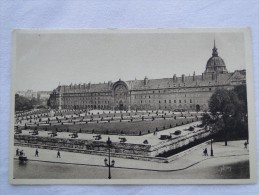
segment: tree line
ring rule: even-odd
[[[39,101],[34,97],[30,99],[23,96],[18,95],[20,94],[15,94],[15,111],[21,111],[30,110],[34,108],[38,105],[39,105]]]

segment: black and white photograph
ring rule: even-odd
[[[189,29],[101,29],[69,30],[13,30],[11,92],[10,155],[9,179],[12,184],[236,184],[256,182],[256,160],[255,120],[253,88],[253,78],[250,29],[246,28],[203,28]]]

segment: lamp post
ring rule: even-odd
[[[111,167],[114,167],[115,163],[115,162],[113,159],[111,162],[110,157],[110,150],[112,143],[112,142],[108,136],[108,139],[106,143],[107,143],[109,150],[109,156],[108,161],[106,157],[104,160],[105,167],[106,165],[109,169],[108,179],[111,179],[111,169],[110,171]]]
[[[215,156],[213,154],[213,149],[212,145],[213,139],[211,139],[211,156]]]
[[[211,156],[215,156],[213,154],[213,149],[212,145],[213,141],[212,136],[211,138]],[[211,134],[213,134],[213,131],[211,127],[210,128]]]

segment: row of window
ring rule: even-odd
[[[64,101],[73,101],[78,100],[83,101],[92,100],[90,101],[95,100],[100,100],[111,99],[109,98],[105,98],[95,97],[91,98],[93,97],[89,98],[85,97],[80,98],[82,97],[78,98],[64,98]]]
[[[80,104],[94,104],[92,103],[98,104],[96,103],[101,104],[99,103],[105,104],[109,104],[109,101],[81,101]],[[72,101],[63,101],[67,104],[73,104],[76,102]]]
[[[96,93],[92,92],[94,93],[65,93],[64,96],[85,96],[89,97],[94,96],[110,96],[113,94],[109,93]],[[155,90],[148,92],[144,92],[146,93],[150,93],[150,92],[154,94],[157,93],[164,93],[168,91],[169,93],[170,91],[173,92],[173,91],[166,89],[163,90],[161,90],[155,91]],[[192,91],[198,91],[202,90],[204,91],[208,90],[210,91],[212,90],[211,86],[210,88],[198,88],[195,90],[192,89]],[[184,89],[180,89],[184,91],[186,90]]]
[[[134,98],[136,99],[140,98],[138,99],[147,99],[148,97],[148,99],[152,98],[156,98],[157,97],[158,98],[162,96],[160,95],[151,95],[153,96],[147,95],[135,95]],[[189,94],[188,95],[190,97],[197,97],[201,96],[201,94],[197,94],[191,93]],[[187,97],[187,95],[188,94],[180,94],[182,95],[177,94],[176,96],[181,97]],[[211,88],[208,89],[211,91]]]
[[[112,94],[110,93],[64,93],[64,96],[85,96],[89,97],[94,96],[109,96]]]
[[[177,103],[177,100],[172,100],[174,101],[168,100],[169,101],[165,100],[164,99],[164,103],[168,103],[166,102],[170,103],[174,102],[172,103]],[[192,103],[192,99],[191,100],[190,98],[189,103]],[[179,100],[179,103],[183,103],[182,102],[182,100]],[[187,100],[184,100],[183,102],[186,103],[187,103]],[[144,103],[144,100],[141,100],[141,103]],[[161,103],[161,100],[159,100],[158,103]],[[148,102],[151,103],[150,99]],[[148,103],[146,101],[145,99],[145,103]],[[154,100],[153,99],[153,101],[154,101]]]

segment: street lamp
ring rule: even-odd
[[[213,154],[213,149],[212,145],[213,141],[212,136],[211,138],[211,156],[215,156]],[[211,134],[213,134],[214,133],[211,127],[210,128]]]
[[[110,150],[112,143],[112,142],[108,136],[108,139],[106,143],[107,143],[109,150],[109,156],[108,161],[106,157],[104,160],[105,167],[106,165],[109,169],[109,172],[108,179],[111,179],[111,169],[110,171],[111,167],[114,167],[115,163],[115,161],[114,160],[110,161]]]
[[[213,154],[213,149],[212,145],[213,139],[211,139],[211,156],[215,156]]]

